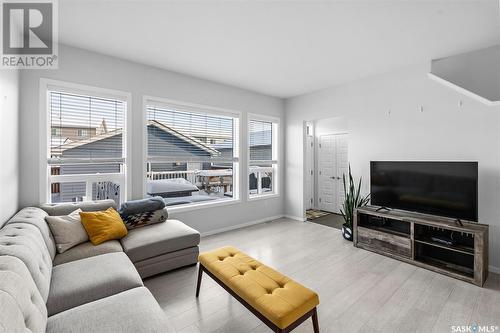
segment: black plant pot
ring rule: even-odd
[[[347,240],[349,241],[353,241],[353,236],[351,227],[349,227],[345,224],[343,224],[341,229],[343,237]]]

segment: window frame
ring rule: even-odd
[[[56,80],[41,78],[39,89],[39,109],[40,120],[39,124],[40,150],[40,168],[39,199],[40,203],[47,203],[51,202],[51,187],[53,183],[72,182],[86,182],[86,197],[87,201],[93,200],[88,194],[92,192],[92,183],[100,181],[111,181],[120,183],[120,203],[124,202],[131,197],[131,175],[130,170],[131,158],[131,133],[129,124],[131,123],[132,94],[128,92]],[[93,96],[101,98],[122,100],[126,105],[123,117],[123,136],[122,140],[123,148],[123,161],[122,173],[94,174],[58,175],[51,175],[51,167],[48,161],[51,151],[51,145],[50,102],[49,93],[54,90],[64,93]]]
[[[280,185],[281,166],[280,157],[281,152],[280,147],[281,123],[280,118],[271,116],[249,113],[247,116],[246,130],[247,128],[247,159],[246,168],[247,188],[245,188],[247,201],[253,201],[267,199],[281,196]],[[271,122],[273,127],[272,138],[272,151],[273,159],[269,160],[258,161],[277,165],[273,173],[273,187],[274,191],[272,193],[256,194],[250,194],[248,178],[250,174],[250,169],[252,162],[250,158],[250,122],[253,121]]]
[[[168,206],[169,213],[183,212],[207,208],[230,205],[241,203],[241,192],[242,188],[241,175],[241,150],[242,128],[243,123],[242,118],[242,112],[240,111],[182,101],[160,97],[147,95],[143,95],[142,112],[142,132],[143,136],[142,155],[142,185],[143,183],[142,194],[143,198],[147,196],[147,186],[146,182],[147,176],[148,148],[148,133],[147,129],[148,117],[148,107],[155,106],[162,108],[176,106],[180,106],[188,108],[193,108],[210,114],[236,118],[238,119],[237,132],[234,136],[233,149],[236,153],[237,161],[233,162],[233,197],[226,200],[186,204],[182,204],[173,206]]]
[[[55,128],[51,128],[51,136],[59,136],[61,135],[60,130],[61,129]]]
[[[81,138],[85,137],[89,135],[89,130],[87,129],[78,129],[77,132],[77,136]]]

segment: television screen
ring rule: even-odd
[[[467,220],[477,221],[478,217],[478,162],[429,162],[417,161],[413,162],[393,161],[372,161],[370,166],[371,182],[371,204],[386,207]]]

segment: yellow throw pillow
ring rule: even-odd
[[[124,223],[119,214],[114,208],[109,208],[105,211],[89,212],[80,212],[81,221],[87,233],[92,244],[97,245],[109,240],[120,239],[127,235],[127,230]]]

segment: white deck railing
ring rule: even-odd
[[[218,176],[225,177],[232,177],[232,169],[222,169],[218,170],[198,170],[176,171],[147,171],[147,179],[152,180],[174,179],[179,178],[183,178],[198,187],[202,186],[202,177],[214,177]],[[260,194],[272,191],[272,189],[262,187],[262,178],[274,173],[273,167],[269,167],[249,166],[249,173],[254,173],[257,179],[257,189],[252,191],[252,194]]]
[[[89,174],[49,175],[49,186],[48,190],[52,191],[53,187],[52,184],[64,184],[66,183],[85,184],[85,189],[80,190],[80,189],[73,193],[69,191],[70,194],[66,193],[67,198],[74,194],[73,200],[80,201],[94,200],[93,191],[95,185],[101,182],[110,182],[119,185],[119,197],[121,202],[125,196],[124,187],[125,181],[125,174],[121,173],[105,173],[101,174]],[[47,193],[52,203],[55,194],[59,197],[63,191],[59,188],[60,193]]]
[[[147,179],[152,180],[174,179],[179,178],[183,178],[195,185],[197,185],[196,175],[197,175],[198,170],[189,170],[187,171],[151,171],[147,172]]]
[[[274,170],[273,167],[250,166],[249,169],[249,174],[254,173],[257,179],[257,189],[255,190],[250,190],[250,195],[256,195],[272,192],[273,185],[273,174]],[[262,184],[262,178],[266,177],[270,177],[269,176],[270,173],[271,181],[271,188],[263,187]]]

